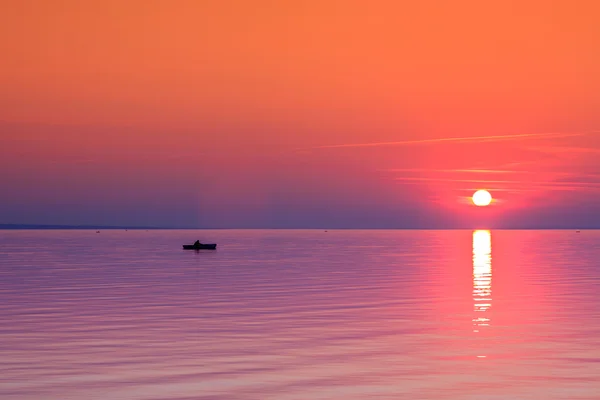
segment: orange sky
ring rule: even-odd
[[[434,215],[451,223],[463,219],[502,226],[526,212],[534,224],[558,213],[583,212],[582,221],[594,213],[600,189],[600,51],[600,3],[592,1],[452,1],[390,2],[326,1],[285,2],[263,1],[32,1],[3,1],[0,16],[0,89],[0,183],[7,193],[0,202],[0,222],[101,223],[228,226],[295,225],[311,215],[319,215],[312,225],[325,221],[371,226],[395,218],[398,226],[411,214]],[[498,201],[488,210],[474,209],[464,199],[481,186],[490,189]]]

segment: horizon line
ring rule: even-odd
[[[342,228],[338,227],[330,228],[323,227],[301,228],[288,227],[284,228],[280,227],[256,227],[252,228],[244,227],[175,227],[140,227],[85,225],[71,225],[49,224],[0,224],[0,230],[97,230],[101,229],[108,230],[323,230],[327,231],[344,230],[440,230],[505,230],[600,230],[600,226],[596,227],[537,227],[533,226],[529,227],[503,227],[499,228],[489,227],[474,227],[470,228],[466,227],[406,227],[384,228],[371,227],[355,228]]]

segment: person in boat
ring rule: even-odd
[[[201,244],[198,239],[194,244],[194,246],[199,247]]]

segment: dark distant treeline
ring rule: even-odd
[[[165,229],[167,228],[153,227],[146,227],[124,226],[111,226],[89,225],[55,225],[21,224],[0,224],[0,229],[71,229],[75,230],[80,229],[97,229],[95,230],[104,229],[133,229],[131,230],[140,229]]]

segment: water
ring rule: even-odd
[[[323,231],[222,231],[37,231],[0,231],[0,399],[211,399],[479,399],[600,399],[600,231]],[[219,243],[217,251],[182,251],[181,244],[196,240]]]

